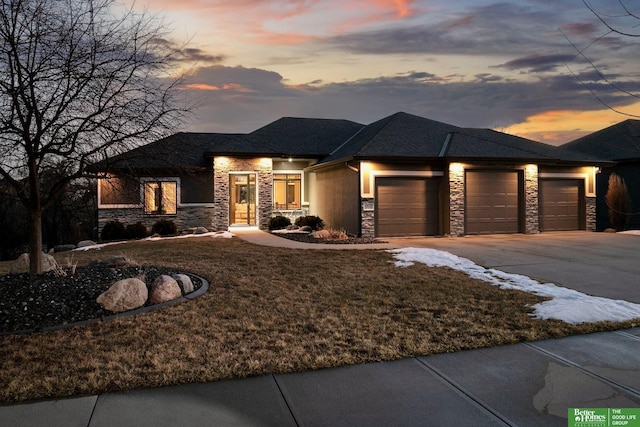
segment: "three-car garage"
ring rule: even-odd
[[[375,233],[377,237],[418,236],[433,236],[443,234],[442,217],[446,218],[446,206],[442,206],[442,177],[377,177],[375,181]],[[527,233],[527,206],[524,170],[511,170],[471,169],[464,172],[464,199],[461,207],[464,211],[464,235]],[[560,177],[538,179],[537,200],[538,230],[542,232],[577,230],[586,229],[585,179]]]

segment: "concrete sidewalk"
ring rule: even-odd
[[[0,406],[0,426],[92,426],[454,426],[514,425],[519,426],[567,426],[567,408],[595,408],[640,407],[640,327],[629,330],[586,335],[446,354],[314,371],[199,384],[192,384],[4,406]],[[487,240],[443,239],[395,241],[380,248],[427,245],[450,246],[450,251],[478,262],[483,255],[485,263],[503,263],[500,269],[537,267],[536,271],[546,274],[545,269],[562,268],[554,259],[572,264],[576,259],[565,254],[560,236],[531,240],[516,246],[521,237]],[[300,248],[301,244],[260,232],[233,229],[241,238],[260,244]],[[584,239],[600,238],[595,235],[575,235],[565,237],[566,244],[591,252]],[[617,244],[621,253],[634,248],[640,239],[636,240],[613,238],[608,244]],[[630,300],[637,295],[637,288],[626,282],[615,291]],[[324,246],[348,246],[343,249],[373,249],[372,245],[313,245],[315,249],[331,249]],[[526,248],[532,241],[538,243],[543,254],[529,254]],[[588,276],[566,274],[565,286],[572,287],[570,281]],[[592,254],[586,262],[596,262],[597,255]],[[530,263],[531,257],[541,257],[539,262]],[[615,281],[611,276],[600,287]],[[492,240],[494,252],[486,252]],[[547,252],[554,246],[558,247],[554,253]],[[628,256],[637,258],[638,251]]]
[[[0,407],[0,424],[4,427],[46,426],[53,427],[150,426],[483,426],[488,425],[537,426],[567,426],[567,408],[595,408],[640,407],[640,327],[630,330],[579,336],[432,356],[299,373],[209,383],[184,385]]]

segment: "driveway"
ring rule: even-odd
[[[533,235],[507,235],[473,236],[450,238],[427,237],[423,238],[392,238],[386,239],[390,243],[403,246],[426,247],[447,251],[470,260],[487,268],[493,268],[507,272],[525,275],[543,282],[548,282],[580,291],[587,294],[640,303],[640,236],[624,234],[585,232],[559,232]]]

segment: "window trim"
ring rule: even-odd
[[[142,204],[139,203],[135,204],[115,204],[101,203],[102,198],[101,181],[105,180],[108,181],[108,178],[97,178],[97,205],[98,209],[136,209],[142,207]]]
[[[282,170],[273,170],[273,177],[272,192],[273,192],[272,196],[274,200],[274,205],[273,209],[275,209],[275,180],[276,182],[275,175],[300,175],[300,207],[291,209],[278,209],[281,210],[292,210],[301,209],[305,206],[308,206],[309,202],[305,202],[305,174],[303,170]]]
[[[585,197],[596,197],[596,189],[595,187],[597,171],[595,167],[591,173],[587,172],[545,172],[539,173],[538,179],[573,179],[584,180],[584,191]],[[590,186],[590,180],[594,184]]]
[[[146,216],[176,216],[179,210],[182,206],[181,201],[181,183],[179,177],[145,177],[140,179],[140,194],[141,206],[143,210],[143,214]],[[176,212],[174,213],[168,214],[156,212],[146,212],[145,193],[145,184],[150,183],[156,182],[160,183],[165,182],[176,182]]]
[[[436,177],[443,177],[445,172],[437,170],[386,170],[372,169],[364,173],[360,171],[360,178],[361,198],[365,199],[368,198],[375,198],[375,191],[376,179],[379,177],[421,177],[425,178]],[[364,190],[366,182],[369,186],[369,190],[368,192]]]

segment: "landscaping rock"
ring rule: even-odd
[[[307,232],[311,232],[314,230],[309,226],[303,226],[298,229],[301,231]]]
[[[90,240],[84,240],[79,242],[78,241],[77,248],[82,248],[92,246],[94,246],[98,244],[94,241]]]
[[[171,277],[177,281],[181,286],[184,293],[185,295],[194,291],[194,286],[192,282],[190,277],[185,274],[173,274]]]
[[[135,278],[128,278],[116,282],[105,292],[98,296],[96,302],[106,310],[117,313],[138,308],[144,305],[148,297],[148,290],[146,285],[142,280]]]
[[[198,234],[197,235],[209,233],[209,230],[207,228],[203,227],[197,227],[194,233],[194,234]]]
[[[54,248],[54,252],[57,253],[61,252],[70,251],[76,248],[76,245],[70,244],[65,244],[61,245],[56,245]]]
[[[169,276],[160,274],[152,284],[149,300],[150,305],[157,304],[173,300],[181,297],[182,295],[181,289],[176,280]]]
[[[15,265],[10,269],[11,273],[28,272],[30,267],[30,258],[28,253],[22,253],[16,260]],[[43,253],[41,258],[42,272],[44,273],[59,268],[58,264],[53,256]]]

